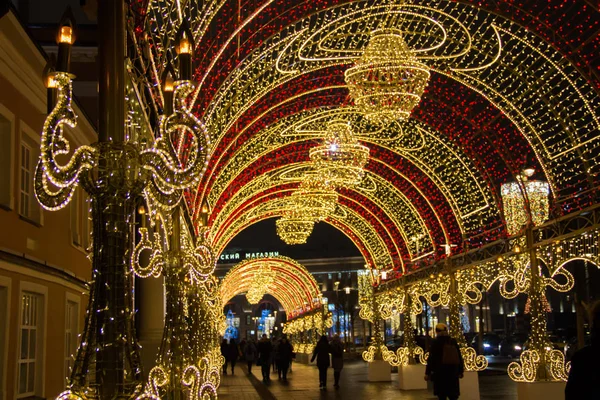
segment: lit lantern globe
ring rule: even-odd
[[[512,182],[501,185],[501,193],[505,218],[508,232],[511,236],[520,232],[527,224],[529,220],[526,204],[526,199],[522,191],[522,187],[524,188],[531,212],[531,218],[534,226],[540,225],[547,220],[549,213],[549,185],[547,182],[534,180],[526,180],[526,178],[519,177],[520,182]]]
[[[365,115],[367,119],[376,124],[385,125],[395,121],[402,121],[408,118],[411,112],[419,103],[430,78],[430,74],[426,65],[418,61],[414,53],[405,42],[400,31],[396,29],[381,29],[373,32],[369,42],[362,56],[354,65],[345,72],[345,80],[355,104]]]
[[[282,217],[276,221],[276,230],[278,235],[286,244],[291,245],[306,243],[307,239],[310,235],[314,227],[314,221],[309,219],[291,218]]]
[[[364,168],[368,161],[369,157],[369,151],[368,147],[361,145],[354,136],[351,128],[348,122],[340,120],[334,120],[329,123],[327,127],[327,133],[321,144],[311,149],[309,153],[311,159],[320,178],[330,183],[336,187],[344,187],[349,188],[359,185],[364,176]]]

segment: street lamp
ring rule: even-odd
[[[57,33],[58,55],[56,70],[46,85],[57,93],[56,103],[44,122],[40,143],[40,158],[35,172],[34,189],[37,200],[47,210],[58,210],[68,205],[79,183],[92,199],[93,238],[92,277],[89,306],[81,345],[78,350],[69,384],[70,388],[60,397],[129,398],[142,386],[141,359],[134,326],[133,277],[129,262],[134,237],[132,229],[138,198],[143,195],[154,210],[169,212],[178,207],[184,190],[199,180],[205,170],[210,144],[207,130],[192,112],[186,98],[196,89],[191,80],[192,35],[182,26],[179,44],[179,79],[173,83],[173,114],[160,116],[154,142],[149,146],[127,136],[125,95],[126,81],[124,63],[126,56],[125,2],[120,0],[98,2],[98,18],[99,40],[98,48],[99,80],[99,130],[97,143],[76,148],[68,158],[64,154],[69,144],[62,132],[64,126],[75,127],[77,122],[72,103],[72,76],[69,72],[71,46],[75,40],[73,19],[68,10]],[[171,140],[174,136],[186,141],[186,163],[180,160],[180,153]],[[200,275],[209,275],[214,267],[208,258]]]

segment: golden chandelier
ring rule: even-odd
[[[327,129],[327,133],[320,145],[313,148],[309,152],[311,161],[314,163],[317,173],[321,179],[330,183],[337,187],[353,187],[359,184],[364,176],[364,169],[369,157],[369,151],[368,147],[361,145],[354,136],[350,125],[347,121],[339,120],[334,120],[328,123]]]
[[[355,65],[345,72],[345,80],[352,98],[357,106],[371,122],[383,125],[407,119],[412,111],[418,104],[428,83],[430,76],[427,66],[418,61],[414,53],[405,42],[400,31],[396,29],[387,28],[377,30],[372,33],[371,38],[361,58],[356,61]]]
[[[276,230],[278,235],[286,244],[291,245],[307,243],[305,242],[310,235],[314,227],[314,220],[300,217],[291,216],[289,217],[282,217],[276,221]]]
[[[264,266],[259,267],[255,274],[253,278],[252,285],[246,294],[246,298],[250,304],[257,304],[269,290],[269,286],[273,283],[275,276],[275,272],[271,270],[268,266]]]
[[[328,181],[320,179],[320,177],[314,174],[306,176],[298,188],[287,200],[287,206],[290,214],[298,215],[305,219],[312,220],[316,222],[326,219],[329,215],[335,211],[338,195],[335,191],[333,186]]]

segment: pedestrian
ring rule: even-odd
[[[224,338],[220,346],[220,351],[225,360],[223,367],[223,375],[227,375],[228,354],[228,346],[227,339]]]
[[[565,400],[594,399],[600,398],[600,388],[597,383],[600,382],[600,368],[598,363],[600,359],[600,300],[591,307],[590,319],[591,321],[591,344],[578,350],[573,356],[571,360],[571,367],[565,390]]]
[[[270,375],[271,359],[272,355],[273,347],[270,340],[268,339],[266,334],[263,334],[261,339],[258,344],[257,348],[258,352],[258,360],[261,367],[263,379],[263,383],[267,383],[270,382]]]
[[[320,389],[325,391],[326,387],[327,375],[327,370],[330,365],[330,359],[329,355],[330,351],[329,347],[330,347],[326,336],[322,335],[314,349],[311,360],[312,363],[317,358],[317,366],[319,370],[319,375]]]
[[[278,361],[278,374],[280,379],[283,378],[283,382],[287,382],[287,375],[290,364],[292,359],[293,349],[292,345],[287,339],[287,337],[283,336],[279,344],[278,349],[279,358]]]
[[[253,340],[251,338],[246,344],[244,349],[244,353],[245,359],[247,363],[248,369],[248,374],[251,374],[252,367],[256,356],[257,350],[256,345],[255,345]]]
[[[464,367],[460,349],[457,342],[448,335],[448,329],[447,325],[440,323],[435,326],[436,337],[432,342],[426,368],[425,381],[432,380],[434,385],[434,395],[438,396],[439,400],[457,400],[460,394],[460,389],[459,378],[463,378],[464,371]]]
[[[279,345],[279,341],[275,338],[273,338],[272,341],[273,350],[272,355],[272,368],[273,372],[276,372],[279,359],[279,348],[278,350]]]
[[[231,338],[228,347],[228,361],[231,365],[231,373],[233,376],[236,362],[239,356],[239,349],[237,344],[233,338]]]
[[[330,345],[330,350],[332,358],[332,365],[334,372],[334,388],[339,389],[340,386],[339,383],[341,372],[343,368],[343,358],[344,348],[342,343],[338,334],[334,335],[334,336]]]
[[[239,360],[241,360],[245,359],[245,347],[247,343],[245,339],[243,339],[239,342],[238,346],[239,350]]]

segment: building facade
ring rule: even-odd
[[[42,77],[46,62],[45,54],[31,39],[13,9],[7,8],[0,16],[0,227],[0,339],[0,399],[31,398],[52,398],[62,391],[78,344],[78,337],[83,327],[87,297],[86,282],[90,280],[91,271],[86,249],[90,244],[88,208],[84,192],[79,191],[67,207],[57,212],[44,212],[34,196],[33,178],[40,150],[40,134],[47,112],[47,93]],[[75,112],[79,115],[77,127],[64,133],[74,148],[95,141],[96,132],[76,105]]]

